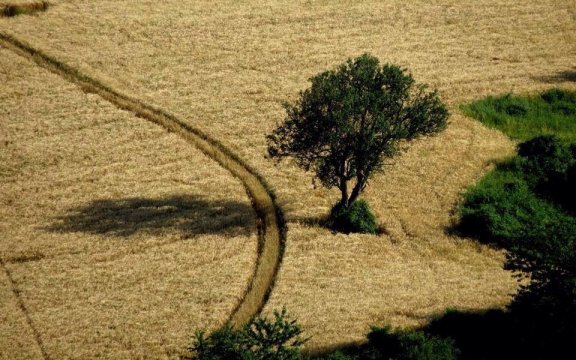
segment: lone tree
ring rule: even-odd
[[[332,215],[350,208],[365,188],[371,175],[382,168],[386,158],[391,158],[399,152],[399,141],[415,139],[420,136],[436,134],[446,127],[448,112],[435,91],[428,91],[425,85],[416,83],[410,74],[398,66],[389,64],[381,66],[377,58],[367,53],[355,59],[350,59],[335,70],[323,72],[310,79],[312,83],[311,87],[301,92],[298,100],[293,104],[284,104],[287,115],[284,122],[267,137],[269,155],[278,160],[284,157],[293,157],[298,165],[307,171],[312,170],[326,188],[337,187],[341,193],[341,198],[332,211]]]

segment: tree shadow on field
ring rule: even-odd
[[[553,84],[565,82],[576,82],[576,67],[571,70],[561,71],[555,74],[551,75],[544,76],[534,77],[535,80],[546,83]]]
[[[288,215],[287,217],[287,221],[292,223],[296,223],[310,227],[325,227],[325,224],[328,219],[328,215],[310,216],[292,216]]]
[[[56,223],[45,229],[54,232],[81,232],[116,237],[127,237],[140,232],[150,234],[181,233],[183,237],[187,238],[203,234],[218,234],[230,237],[250,234],[255,228],[253,210],[249,205],[233,201],[213,201],[207,200],[200,196],[177,195],[159,199],[141,198],[129,198],[114,200],[96,200],[85,206],[69,209],[65,215],[58,217]]]

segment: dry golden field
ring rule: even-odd
[[[51,358],[155,358],[182,353],[196,329],[219,326],[225,322],[243,294],[254,269],[257,239],[255,216],[243,186],[226,171],[178,137],[116,108],[95,95],[88,95],[59,77],[4,49],[0,51],[0,216],[0,257],[6,269],[1,271],[0,358],[40,358],[42,349]],[[22,312],[13,288],[18,293],[26,312]],[[40,350],[34,336],[39,336]]]
[[[311,340],[306,347],[313,350],[362,340],[371,325],[416,326],[449,308],[480,309],[505,305],[515,288],[515,282],[502,268],[502,254],[471,241],[450,237],[444,232],[462,190],[488,169],[492,161],[513,152],[513,144],[500,134],[460,115],[457,103],[490,94],[509,92],[532,92],[555,85],[576,88],[576,4],[573,0],[377,1],[58,1],[46,13],[0,20],[0,29],[21,39],[117,89],[165,109],[224,143],[263,175],[274,188],[289,222],[286,250],[282,266],[266,311],[285,305],[299,319]],[[288,162],[277,167],[265,157],[265,137],[283,117],[282,102],[294,99],[310,77],[364,51],[409,68],[417,80],[435,85],[453,112],[448,130],[436,138],[415,142],[381,174],[374,177],[365,194],[386,232],[381,236],[335,235],[310,223],[327,213],[338,194],[313,186],[310,176]],[[66,189],[35,193],[37,179],[24,177],[20,191],[10,183],[9,196],[42,200],[51,209],[75,208],[66,203],[103,197],[108,189],[101,185],[87,186],[80,170],[83,159],[71,151],[63,154],[58,167],[78,177],[60,181]],[[42,84],[25,86],[31,75],[16,75],[25,64],[3,75],[21,79],[14,88],[29,102],[36,87],[47,86],[53,99],[64,105],[50,107],[28,106],[38,116],[77,122],[78,112],[72,103],[93,106],[86,118],[87,124],[99,121],[114,109],[94,96],[78,94],[83,100],[75,103],[73,97],[49,84],[62,82],[50,74]],[[221,191],[221,185],[210,185],[216,178],[232,186],[224,170],[193,166],[183,159],[178,168],[182,176],[193,176],[196,180],[172,185],[177,194],[246,203],[244,189]],[[148,145],[146,155],[130,158],[134,170],[130,196],[159,197],[146,193],[155,186],[144,183],[167,175],[156,157],[176,154],[159,145]],[[254,259],[254,247],[243,248],[256,235],[244,233],[236,245],[245,250],[216,268],[232,272],[232,261],[239,266],[239,276],[228,290],[215,279],[216,290],[206,284],[204,291],[239,293]],[[3,254],[34,254],[43,250],[61,254],[79,245],[66,231],[50,235],[35,248],[1,243]],[[27,209],[3,207],[1,211],[19,219],[21,226],[39,232],[38,222],[54,222],[43,209],[30,220]],[[118,173],[127,167],[108,157],[97,164],[113,189],[126,187],[126,181]],[[75,142],[86,146],[101,145],[99,134],[79,141],[67,133],[58,137],[29,140],[35,147]],[[52,323],[48,314],[55,299],[39,296],[29,304],[33,322]],[[125,354],[118,343],[94,343],[76,351],[89,353]],[[121,252],[122,246],[97,241],[82,249],[88,253]],[[78,327],[78,317],[57,317],[72,324],[68,336],[90,338],[92,329]],[[136,152],[134,142],[117,140],[105,149],[122,154]],[[156,341],[176,341],[166,332],[156,338],[152,320],[146,317],[152,350]],[[126,135],[137,136],[153,126],[135,119]],[[10,135],[26,138],[26,129],[15,128]],[[24,151],[2,152],[13,161]],[[126,308],[137,306],[136,299],[124,298]],[[13,323],[23,323],[21,315],[10,313]],[[47,160],[40,158],[27,161],[33,167]],[[9,170],[26,169],[24,159]],[[156,232],[144,242],[161,242]],[[8,266],[22,268],[50,260]],[[74,196],[65,201],[68,188],[76,189]],[[178,142],[156,129],[156,136]],[[181,151],[200,156],[184,144]],[[129,264],[144,266],[136,256]],[[60,330],[53,343],[67,336]],[[158,320],[168,318],[162,313],[154,313]],[[173,267],[176,262],[165,261],[164,266]],[[151,276],[142,269],[140,279]],[[28,284],[27,294],[37,290]],[[104,312],[94,316],[114,316]]]

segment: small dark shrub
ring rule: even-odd
[[[242,335],[240,332],[236,331],[229,326],[227,326],[216,331],[206,337],[204,332],[200,331],[195,334],[195,338],[193,346],[189,349],[196,355],[194,355],[188,359],[205,360],[243,360],[244,358],[243,353],[245,352]]]
[[[459,210],[461,219],[457,229],[465,235],[479,238],[487,242],[495,243],[506,248],[532,233],[540,232],[538,222],[548,222],[559,212],[553,206],[535,196],[527,184],[518,173],[492,173],[476,186],[467,192],[463,203]]]
[[[573,164],[574,160],[572,153],[569,148],[553,135],[543,135],[519,144],[518,149],[518,154],[522,157],[526,159],[525,168],[526,175],[538,178],[539,182],[546,182],[552,179],[563,177],[569,167]]]
[[[3,16],[8,17],[12,17],[17,15],[17,7],[13,5],[5,5],[2,12]]]
[[[554,88],[542,93],[541,98],[549,104],[552,105],[552,109],[556,112],[564,114],[566,116],[570,116],[576,114],[576,93],[569,92],[558,88]]]
[[[303,359],[299,347],[306,341],[300,338],[302,330],[295,320],[288,322],[286,310],[284,309],[280,312],[274,310],[274,317],[272,321],[262,317],[253,318],[244,328],[237,330],[227,326],[207,336],[202,332],[197,332],[193,343],[189,350],[193,355],[189,359],[204,360],[298,360]]]
[[[569,171],[576,163],[572,149],[553,136],[547,135],[545,136],[540,136],[520,144],[518,150],[519,155],[524,158],[524,175],[527,181],[538,194],[554,201],[567,208],[572,208],[571,199],[570,194],[574,192],[574,185],[569,178]]]
[[[520,104],[516,104],[512,103],[514,104],[510,104],[505,107],[504,111],[507,115],[514,116],[521,116],[526,115],[527,111],[526,107]]]
[[[560,113],[566,116],[571,116],[576,115],[576,103],[572,103],[562,102],[563,103],[556,104],[553,106],[553,110],[558,113]]]
[[[343,207],[338,204],[332,210],[329,218],[327,222],[328,227],[336,231],[346,233],[366,233],[375,234],[378,232],[378,228],[375,217],[372,213],[367,203],[363,200],[358,200],[347,207]]]
[[[554,88],[546,91],[541,94],[541,98],[545,101],[550,104],[560,102],[569,102],[576,103],[576,95],[573,93],[557,88]]]
[[[460,352],[455,346],[453,339],[433,336],[428,335],[420,331],[402,331],[395,333],[391,332],[389,327],[375,327],[368,336],[369,340],[369,344],[372,350],[369,354],[378,355],[374,359],[422,360],[448,360],[457,359]]]
[[[495,108],[499,113],[504,114],[511,116],[523,116],[527,114],[528,110],[525,104],[521,100],[517,98],[512,96],[511,94],[507,94],[507,95],[497,99],[495,99]]]

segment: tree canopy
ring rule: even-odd
[[[274,158],[293,157],[298,165],[308,171],[314,171],[317,178],[328,188],[339,187],[342,196],[338,206],[347,207],[354,202],[365,188],[370,177],[376,171],[382,169],[385,159],[394,157],[399,151],[400,141],[414,139],[420,136],[436,134],[446,127],[448,112],[435,90],[430,92],[426,85],[416,83],[412,76],[399,66],[388,64],[381,66],[377,58],[366,53],[358,58],[350,59],[336,69],[323,72],[311,78],[311,87],[301,92],[297,101],[292,104],[285,104],[286,120],[268,136],[268,154]]]

